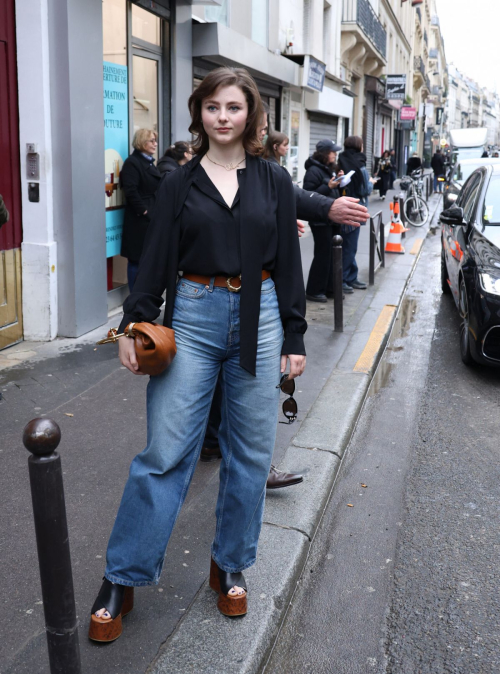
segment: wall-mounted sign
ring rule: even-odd
[[[375,77],[367,75],[365,78],[365,87],[366,91],[375,93],[379,98],[385,98],[386,89],[384,80],[382,81]]]
[[[437,107],[436,110],[436,126],[440,126],[442,122],[443,113],[444,109],[443,107]]]
[[[103,62],[103,69],[105,170],[106,243],[106,257],[112,257],[120,253],[124,214],[124,199],[120,185],[119,177],[122,166],[129,153],[128,110],[128,78],[127,67],[109,62]]]
[[[386,82],[386,96],[387,100],[404,100],[406,95],[406,74],[400,75],[387,75]]]
[[[326,69],[326,65],[312,56],[307,55],[304,57],[303,74],[303,79],[302,86],[306,87],[315,91],[322,92],[324,84]]]
[[[403,106],[400,110],[400,120],[403,121],[414,121],[416,118],[416,108],[408,106]]]

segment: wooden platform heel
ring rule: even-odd
[[[91,640],[99,642],[110,642],[116,640],[122,633],[122,618],[133,610],[134,602],[134,588],[112,583],[105,578],[92,609],[88,635]],[[107,610],[108,616],[96,617],[96,612],[103,608]]]
[[[248,609],[247,604],[247,591],[246,582],[242,573],[227,573],[219,568],[213,559],[211,559],[210,575],[209,584],[212,589],[219,594],[217,606],[220,612],[225,615],[231,617],[241,616],[246,614]],[[236,594],[233,595],[229,593],[235,586],[243,588],[244,592],[240,595]]]

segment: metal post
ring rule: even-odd
[[[373,218],[374,217],[370,217],[370,225],[369,223],[370,230],[369,253],[369,285],[374,285],[375,273],[375,262],[376,240],[375,224]]]
[[[400,219],[404,226],[406,223],[403,219],[403,204],[404,202],[402,198],[398,196],[399,197],[395,197],[395,203],[397,199],[397,201],[399,206],[399,215]],[[402,231],[402,239],[406,238],[406,232]]]
[[[384,223],[382,219],[382,213],[380,213],[379,224],[379,242],[381,258],[381,266],[385,269],[385,227]]]
[[[77,623],[63,485],[61,462],[59,454],[55,451],[61,439],[61,431],[56,422],[48,418],[37,418],[29,422],[23,431],[23,442],[26,448],[32,455],[28,460],[41,583],[44,609],[50,668],[51,674],[81,674],[81,667]]]
[[[342,262],[342,237],[338,235],[334,235],[332,242],[333,246],[332,251],[332,269],[333,281],[334,303],[334,332],[343,332],[343,296],[342,283],[343,279]]]
[[[400,195],[398,198],[399,199],[400,209],[400,215],[401,221],[405,227],[407,223],[407,222],[403,207],[404,205],[404,197]]]

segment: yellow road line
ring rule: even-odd
[[[417,238],[419,239],[416,239],[410,251],[410,254],[414,255],[418,254],[421,248],[423,243],[423,239]]]
[[[353,369],[354,372],[368,373],[373,365],[380,347],[389,329],[397,307],[393,305],[385,305],[382,310],[369,337],[367,342],[360,356]]]

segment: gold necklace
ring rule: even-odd
[[[227,164],[221,164],[211,159],[207,152],[206,156],[209,161],[214,164],[223,167],[226,171],[230,171],[235,169],[246,160],[246,156],[239,162],[236,165],[231,162]]]

